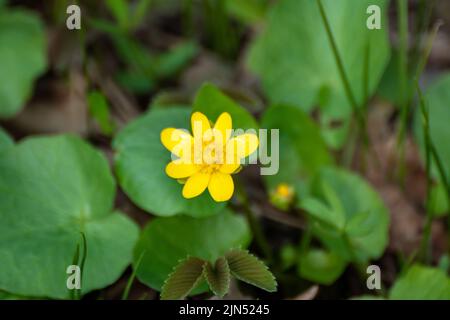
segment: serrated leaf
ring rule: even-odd
[[[256,257],[245,250],[235,249],[228,252],[225,257],[226,257],[231,272],[233,276],[242,281],[246,282],[269,292],[275,292],[277,289],[277,283],[273,275],[265,264]]]
[[[216,261],[214,266],[209,262],[204,265],[204,275],[207,282],[210,288],[214,294],[221,298],[228,292],[230,284],[230,269],[227,260],[223,257],[219,257]]]
[[[202,279],[203,273],[203,267],[206,262],[200,258],[190,257],[185,260],[181,261],[174,269],[172,273],[167,278],[163,286],[161,294],[161,300],[179,300],[183,299],[199,284]]]

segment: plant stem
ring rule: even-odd
[[[397,0],[397,17],[399,32],[399,62],[398,66],[399,86],[400,116],[398,126],[399,130],[397,136],[397,148],[399,153],[398,160],[398,168],[397,177],[403,182],[405,171],[404,157],[405,155],[405,148],[404,143],[408,117],[407,85],[408,71],[408,52],[407,54],[408,46],[408,7],[407,0]]]
[[[367,134],[366,125],[366,121],[358,105],[354,95],[351,88],[339,51],[328,20],[321,0],[316,0],[318,5],[323,24],[325,28],[330,45],[334,56],[341,80],[348,100],[349,100],[353,113],[356,117],[358,121],[359,126],[363,135],[363,140],[366,145],[368,145],[369,141]]]
[[[146,250],[144,250],[139,257],[136,263],[136,265],[133,269],[132,273],[129,279],[122,295],[122,300],[127,300],[129,295],[130,290],[136,276],[137,272],[139,268],[143,258],[146,252]]]

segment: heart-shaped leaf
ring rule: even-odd
[[[261,121],[261,127],[268,130],[275,129],[279,129],[279,150],[275,146],[271,152],[273,144],[278,142],[278,141],[261,141],[261,154],[266,154],[272,156],[272,161],[271,165],[278,168],[278,172],[274,175],[264,175],[263,178],[269,190],[275,190],[279,184],[287,184],[293,186],[299,198],[303,197],[307,191],[308,187],[308,180],[318,172],[321,167],[332,164],[332,159],[327,149],[324,141],[317,126],[306,113],[299,109],[294,107],[280,105],[269,108],[264,114]],[[275,158],[279,154],[279,161]],[[263,164],[264,159],[259,158]]]
[[[408,269],[406,273],[397,280],[391,289],[389,295],[389,299],[400,300],[450,300],[450,278],[445,273],[445,272],[439,269],[418,265],[413,265]]]
[[[335,168],[323,168],[314,181],[311,190],[312,199],[308,198],[304,201],[305,206],[301,205],[311,217],[314,234],[333,252],[339,255],[343,260],[359,262],[364,262],[372,258],[378,258],[383,252],[387,244],[388,236],[388,212],[378,194],[360,177],[350,172]]]
[[[162,300],[178,300],[183,299],[199,284],[202,279],[203,275],[203,269],[205,264],[208,264],[205,261],[194,257],[190,257],[185,260],[181,261],[174,269],[165,282],[162,288],[161,297]]]
[[[212,215],[224,209],[225,203],[215,203],[207,192],[193,199],[185,199],[182,195],[182,185],[167,175],[165,169],[171,158],[171,153],[161,144],[160,135],[162,130],[169,127],[186,129],[190,129],[190,110],[182,108],[169,108],[153,110],[129,124],[118,134],[114,141],[114,147],[117,151],[115,159],[117,175],[121,186],[127,195],[141,208],[156,215],[163,216],[170,216],[183,213],[196,217],[202,217]]]
[[[138,228],[132,221],[122,214],[111,211],[115,193],[115,184],[106,159],[102,154],[76,136],[55,136],[28,139],[6,150],[0,157],[0,254],[1,258],[0,289],[19,295],[58,298],[67,298],[69,294],[66,284],[68,275],[65,271],[72,263],[76,247],[80,240],[80,231],[85,234],[88,248],[81,286],[82,294],[112,284],[120,276],[131,260],[133,247],[138,237]]]
[[[17,113],[23,106],[26,101],[31,95],[34,81],[46,68],[46,44],[44,28],[38,17],[32,13],[21,10],[11,10],[6,8],[0,8],[0,60],[2,64],[0,76],[0,117],[11,117]]]
[[[210,288],[216,296],[221,298],[228,292],[230,284],[230,271],[227,260],[223,257],[219,257],[216,261],[214,265],[208,262],[204,266],[204,275],[207,282]]]
[[[245,250],[233,249],[226,254],[226,258],[231,272],[233,276],[240,280],[260,288],[269,292],[275,292],[277,289],[277,283],[273,275],[265,264],[256,257]]]
[[[145,249],[145,253],[137,272],[138,279],[156,290],[160,290],[165,280],[179,261],[189,256],[195,257],[213,262],[233,247],[246,247],[249,243],[251,238],[249,229],[244,219],[228,211],[225,211],[213,216],[201,219],[184,216],[179,216],[167,218],[157,218],[151,221],[145,228],[142,233],[135,250],[134,264]],[[204,286],[194,292],[206,291],[208,287]]]
[[[231,116],[233,120],[233,129],[257,129],[258,125],[252,115],[245,109],[219,90],[218,88],[211,84],[207,83],[202,86],[196,95],[193,106],[193,111],[198,111],[204,114],[214,122],[223,112],[228,112]]]
[[[264,31],[252,46],[248,61],[249,66],[261,79],[264,91],[272,103],[283,103],[296,106],[306,111],[319,104],[327,142],[334,147],[341,146],[345,136],[346,126],[334,127],[329,124],[337,120],[348,120],[351,110],[332,50],[320,14],[317,1],[305,0],[287,0],[277,2],[269,12],[267,24]],[[374,92],[389,60],[389,47],[387,21],[387,0],[323,0],[323,5],[331,27],[349,82],[358,104],[362,104],[364,97],[364,58],[369,48],[369,95]],[[366,10],[374,4],[381,9],[381,30],[369,30],[366,25],[369,15]]]

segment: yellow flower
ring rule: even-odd
[[[295,191],[294,191],[293,187],[288,184],[284,183],[279,183],[276,187],[271,193],[270,191],[270,200],[273,205],[282,210],[288,210],[294,199],[295,195]]]
[[[194,112],[191,117],[192,135],[183,129],[167,128],[161,132],[161,143],[177,157],[167,165],[165,171],[168,176],[175,179],[186,179],[182,192],[183,197],[189,199],[201,195],[207,188],[213,199],[218,202],[230,200],[234,191],[234,184],[231,175],[239,170],[241,160],[254,152],[259,144],[258,137],[252,133],[247,133],[232,137],[232,120],[230,115],[225,112],[220,115],[213,127],[205,115],[199,112]]]

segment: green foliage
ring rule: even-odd
[[[165,280],[179,261],[189,256],[198,258],[213,262],[226,253],[230,248],[239,247],[245,248],[249,243],[251,237],[249,228],[243,218],[228,211],[206,218],[197,219],[184,216],[165,218],[156,218],[147,225],[143,231],[135,249],[135,262],[143,250],[147,251],[136,274],[139,280],[156,290],[160,290]],[[206,291],[206,286],[202,286],[193,292],[196,293]]]
[[[425,99],[428,106],[429,128],[429,132],[432,144],[435,146],[437,155],[441,160],[447,179],[449,185],[450,183],[450,146],[448,142],[448,138],[450,135],[450,127],[448,124],[448,119],[450,119],[450,110],[449,106],[450,100],[450,74],[448,73],[441,77],[426,90]],[[425,144],[423,132],[422,119],[420,108],[416,108],[414,123],[415,135],[423,155],[425,156]],[[442,182],[441,176],[438,170],[434,157],[432,157],[431,170],[434,177]]]
[[[270,272],[265,264],[246,250],[234,249],[227,253],[226,256],[230,270],[233,276],[240,280],[260,288],[269,292],[275,292],[277,289],[277,283],[272,273]]]
[[[219,257],[213,266],[210,262],[205,263],[203,267],[204,269],[204,276],[212,292],[217,296],[221,298],[228,292],[230,284],[230,271],[229,266],[227,260],[223,257]]]
[[[362,178],[345,170],[334,168],[324,168],[315,179],[311,192],[311,197],[305,199],[300,203],[310,217],[314,235],[322,241],[327,248],[344,260],[356,262],[365,262],[373,258],[378,258],[383,252],[388,242],[388,212],[379,196]]]
[[[46,42],[44,28],[38,17],[31,13],[23,10],[9,9],[0,7],[0,60],[2,64],[2,68],[0,74],[0,118],[6,118],[14,116],[23,106],[32,93],[34,80],[46,69]]]
[[[305,252],[299,257],[298,270],[299,274],[301,277],[314,282],[326,285],[332,284],[344,271],[346,263],[340,256],[334,253],[319,249],[310,249]]]
[[[275,175],[267,175],[263,177],[268,189],[273,190],[281,183],[285,183],[294,187],[297,194],[298,199],[305,195],[308,189],[309,179],[313,177],[319,170],[323,166],[332,164],[332,159],[321,136],[319,129],[306,113],[301,110],[294,107],[284,106],[280,105],[271,107],[263,114],[261,122],[261,127],[265,129],[279,129],[279,172]],[[270,151],[270,142],[265,144],[263,140],[260,143],[264,154],[266,149]]]
[[[249,24],[254,24],[260,22],[264,19],[268,5],[268,0],[248,0],[244,1],[238,0],[226,0],[226,5],[228,13],[232,16],[244,23]]]
[[[11,137],[0,127],[0,152],[1,152],[12,146],[13,146],[14,143]]]
[[[395,300],[450,300],[450,279],[445,272],[439,269],[418,265],[413,265],[394,284],[390,291],[389,298]]]
[[[251,69],[261,77],[263,89],[272,103],[282,103],[296,106],[308,112],[319,103],[324,133],[328,143],[334,147],[341,147],[346,135],[346,125],[351,113],[350,102],[347,98],[321,18],[316,1],[304,0],[288,0],[277,2],[270,11],[266,28],[251,49],[248,62]],[[323,2],[347,75],[358,105],[362,105],[364,101],[364,83],[363,79],[364,63],[360,63],[363,59],[368,46],[370,47],[369,76],[369,95],[375,91],[389,58],[389,46],[387,34],[387,0],[363,0],[359,1],[347,0],[336,1],[327,0]],[[378,5],[383,13],[381,30],[370,30],[366,27],[367,11],[368,5]],[[330,124],[337,120],[344,121],[343,125],[336,128]]]
[[[115,125],[111,118],[109,105],[105,97],[101,92],[97,91],[91,91],[88,96],[88,103],[89,111],[92,117],[96,120],[100,127],[102,133],[108,136],[112,135],[115,129]]]
[[[202,279],[203,273],[203,266],[205,265],[205,261],[194,257],[190,257],[185,260],[180,262],[174,269],[165,282],[162,288],[161,297],[162,300],[175,300],[184,299],[199,283]]]
[[[133,246],[138,237],[138,228],[132,221],[112,208],[115,192],[115,184],[106,159],[102,154],[75,136],[62,136],[30,138],[5,151],[0,158],[0,191],[7,196],[0,198],[0,255],[2,259],[0,278],[0,289],[20,295],[57,298],[68,298],[65,269],[72,263],[74,251],[80,240],[80,232],[84,232],[89,249],[83,274],[82,293],[107,286],[117,280],[131,260]]]
[[[233,128],[246,129],[258,129],[258,124],[249,112],[219,90],[218,88],[211,84],[207,83],[200,88],[195,98],[193,106],[193,111],[198,111],[203,113],[214,122],[223,112],[228,112],[231,116],[233,120]]]
[[[145,115],[128,124],[115,138],[113,144],[117,152],[115,158],[117,175],[121,186],[127,195],[141,208],[156,215],[163,216],[170,216],[178,214],[185,214],[197,217],[202,217],[215,214],[224,208],[225,203],[215,203],[207,193],[192,199],[184,199],[181,192],[182,186],[175,180],[167,176],[164,169],[171,158],[170,152],[163,147],[160,138],[160,134],[163,129],[169,127],[190,129],[190,110],[183,108],[169,108],[165,109],[152,110]]]

